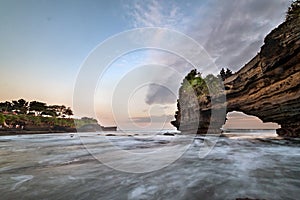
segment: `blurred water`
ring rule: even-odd
[[[129,173],[118,171],[108,167],[97,160],[87,151],[76,134],[72,137],[68,134],[49,134],[45,135],[0,136],[0,199],[133,199],[227,199],[246,198],[269,199],[299,199],[300,191],[300,141],[266,137],[258,137],[259,135],[248,137],[230,136],[230,138],[222,137],[218,138],[218,142],[207,156],[201,159],[198,157],[199,150],[203,145],[203,137],[197,137],[186,152],[176,161],[162,169],[148,173]],[[174,146],[181,144],[185,137],[181,136],[154,136],[149,137],[136,135],[136,132],[129,135],[110,136],[112,143],[124,150],[141,149],[149,151],[153,151],[165,145]],[[85,147],[97,149],[97,153],[111,153],[111,162],[115,162],[114,151],[104,143],[99,142],[95,133],[80,134],[85,138]],[[213,140],[215,136],[208,136],[206,140]],[[147,162],[147,154],[143,162]],[[149,166],[156,163],[148,163]],[[117,131],[113,134],[118,135]]]

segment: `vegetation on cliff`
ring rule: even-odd
[[[184,79],[179,90],[179,98],[177,101],[177,110],[175,114],[175,121],[170,122],[176,127],[179,128],[179,126],[184,127],[186,123],[188,125],[192,123],[197,124],[200,116],[196,115],[194,117],[193,113],[197,113],[197,109],[198,110],[203,107],[207,107],[209,103],[210,104],[212,96],[219,96],[224,93],[223,84],[223,78],[228,77],[232,74],[231,70],[227,69],[226,71],[222,68],[221,72],[224,72],[224,74],[220,74],[216,76],[212,74],[207,75],[205,78],[202,78],[201,73],[194,69],[189,72]],[[184,129],[189,129],[186,126]]]
[[[184,79],[179,90],[179,98],[188,94],[192,93],[196,95],[200,99],[207,96],[217,95],[221,93],[222,91],[222,85],[223,75],[214,76],[213,74],[209,74],[204,78],[202,78],[200,71],[199,73],[196,69],[192,69],[187,75]],[[224,76],[230,76],[224,72]],[[228,69],[227,68],[227,72],[229,70],[232,75],[232,72]]]
[[[23,99],[18,99],[20,100],[14,100],[10,102],[9,101],[1,102],[0,103],[0,112],[9,113],[22,114],[40,116],[44,115],[55,117],[64,117],[73,115],[73,112],[70,107],[67,107],[63,105],[47,105],[47,104],[43,102],[33,101],[29,102]]]
[[[28,102],[22,98],[18,100],[0,102],[0,126],[2,129],[37,130],[49,130],[58,129],[62,131],[66,128],[74,129],[88,124],[98,124],[97,120],[92,118],[84,117],[80,119],[74,119],[69,117],[74,114],[70,107],[67,107],[63,105],[47,105],[46,103],[35,101]]]
[[[0,113],[0,123],[3,127],[10,128],[18,128],[22,129],[27,126],[33,127],[43,127],[54,126],[75,127],[74,124],[74,120],[70,118],[63,118],[51,117],[37,116],[22,114],[6,114]]]
[[[227,68],[225,72],[225,70],[226,69],[222,68],[219,75],[217,76],[220,77],[221,77],[222,81],[223,81],[231,76],[233,75],[231,74],[233,74],[231,70]]]
[[[300,0],[296,0],[294,1],[293,1],[288,9],[286,16],[286,21],[294,19],[298,17],[300,17]]]

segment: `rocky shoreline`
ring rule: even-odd
[[[101,126],[98,124],[87,124],[79,128],[65,127],[64,126],[40,127],[35,126],[29,127],[24,127],[23,129],[19,128],[1,128],[0,131],[0,136],[15,135],[35,134],[43,134],[62,133],[67,133],[86,132],[92,132],[111,131],[116,131],[118,127],[107,127]]]
[[[16,128],[4,128],[0,129],[0,136],[15,135],[35,134],[43,134],[60,133],[68,133],[77,132],[76,128],[64,127],[55,127],[51,128],[45,127],[41,127],[39,128],[26,129]]]

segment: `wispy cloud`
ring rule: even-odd
[[[194,23],[189,30],[189,32],[198,42],[202,43],[205,48],[213,58],[215,58],[216,65],[222,67],[227,66],[235,70],[240,68],[258,52],[265,36],[284,19],[284,15],[289,3],[288,1],[284,0],[269,1],[267,0],[253,0],[243,1],[229,0],[225,1],[217,0],[211,2],[204,11],[206,18],[201,20],[201,23]],[[203,34],[197,34],[202,30]]]
[[[212,72],[217,74],[221,67],[228,67],[235,71],[239,69],[249,61],[252,57],[256,55],[263,43],[264,37],[274,28],[284,20],[285,12],[290,2],[283,0],[276,0],[272,1],[266,0],[249,0],[245,1],[235,0],[227,0],[192,1],[187,1],[183,2],[177,1],[164,1],[153,0],[149,1],[136,1],[130,6],[128,6],[128,12],[131,17],[132,27],[163,27],[177,30],[183,32],[197,41],[208,53],[213,59],[217,67]],[[151,104],[157,103],[161,104],[168,104],[172,102],[165,92],[163,88],[157,88],[149,87],[146,103]],[[160,56],[152,55],[157,62],[167,60],[178,71],[186,73],[191,69],[191,66],[186,65],[182,60],[168,55]],[[158,78],[168,81],[172,81],[172,73]],[[180,81],[177,80],[174,84],[178,86]],[[202,71],[206,75],[207,73]]]
[[[186,19],[180,9],[180,7],[173,2],[170,1],[166,2],[155,0],[149,1],[133,1],[132,5],[127,5],[127,9],[129,10],[128,14],[130,15],[132,21],[131,21],[133,28],[148,27],[158,27],[173,28],[180,25],[183,25]]]
[[[171,104],[176,103],[176,94],[173,94],[168,88],[159,86],[159,85],[154,84],[150,84],[149,87],[147,95],[145,99],[145,102],[150,105],[153,104]]]
[[[175,117],[172,115],[151,115],[151,117],[133,117],[129,119],[133,121],[136,123],[161,123],[163,121],[169,121],[173,119]]]

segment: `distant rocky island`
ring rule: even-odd
[[[235,73],[224,77],[224,71],[217,77],[212,76],[202,79],[201,74],[193,69],[185,78],[179,91],[178,110],[175,115],[175,120],[171,122],[176,128],[182,131],[189,131],[190,128],[196,126],[196,130],[199,134],[214,133],[220,133],[220,129],[226,120],[226,113],[233,111],[240,111],[246,114],[257,116],[264,122],[275,122],[282,126],[277,130],[277,134],[281,136],[294,137],[300,137],[300,25],[300,12],[299,3],[298,6],[290,7],[287,13],[286,21],[281,24],[265,37],[264,44],[261,48],[260,52],[249,62],[245,66]],[[218,113],[212,117],[212,112]],[[195,93],[196,101],[193,96]]]
[[[106,127],[99,125],[96,119],[91,118],[87,117],[83,117],[79,119],[71,118],[73,112],[70,107],[67,107],[63,105],[48,105],[43,102],[33,101],[29,102],[23,99],[1,102],[0,103],[0,135],[23,134],[30,134],[53,133],[76,132],[80,131],[83,132],[110,131],[116,131],[117,127]]]

